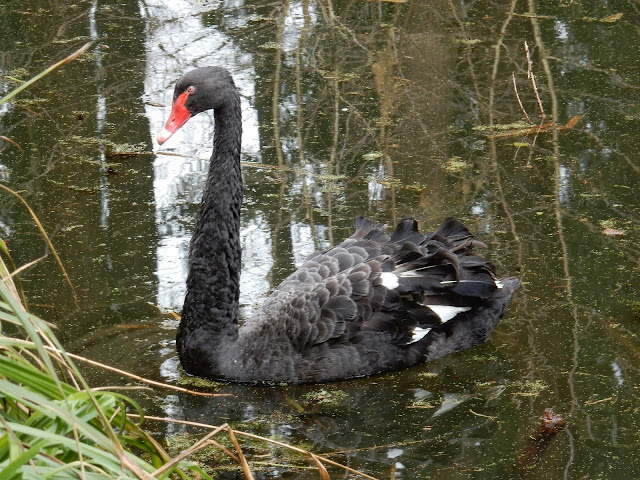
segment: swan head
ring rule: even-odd
[[[165,142],[193,116],[206,110],[222,108],[233,96],[237,96],[237,91],[230,73],[222,67],[206,67],[193,70],[182,76],[175,85],[171,113],[163,129],[157,136],[157,141],[161,145]]]

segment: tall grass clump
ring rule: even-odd
[[[0,335],[0,476],[3,480],[22,479],[142,479],[177,477],[188,478],[185,472],[190,470],[204,478],[211,478],[194,464],[186,461],[175,464],[159,444],[127,416],[127,412],[135,412],[143,418],[142,409],[131,399],[118,393],[90,388],[71,359],[67,355],[47,323],[33,315],[29,314],[19,300],[15,286],[4,263],[0,260],[0,319],[3,333],[8,325],[19,334],[14,336]],[[174,464],[169,468],[162,468],[168,464]]]

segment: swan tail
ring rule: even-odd
[[[511,300],[513,294],[519,285],[519,281],[516,277],[500,278],[502,286],[493,296],[483,303],[468,310],[455,315],[451,320],[432,328],[416,342],[409,345],[419,362],[430,361],[443,356],[467,349],[485,342],[503,316]]]
[[[467,228],[456,218],[447,218],[437,230],[429,234],[420,233],[414,220],[403,220],[389,236],[389,242],[395,245],[394,253],[380,263],[381,271],[378,282],[387,289],[382,308],[371,316],[365,323],[365,329],[387,331],[395,345],[402,345],[419,357],[411,361],[420,362],[467,348],[485,341],[502,316],[519,282],[517,278],[497,279],[494,264],[473,252],[474,247],[484,245],[473,237]],[[366,225],[367,232],[361,238],[371,237],[378,226],[372,223]]]

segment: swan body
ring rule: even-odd
[[[188,72],[176,84],[171,115],[157,139],[161,145],[193,115],[213,108],[215,121],[214,146],[197,224],[190,245],[187,293],[176,339],[179,358],[185,371],[192,374],[226,381],[260,383],[318,383],[370,375],[415,365],[483,343],[502,317],[519,282],[515,277],[497,279],[493,264],[472,251],[479,244],[459,220],[449,218],[432,234],[419,233],[415,220],[403,220],[390,235],[383,226],[364,218],[356,219],[356,232],[337,247],[311,255],[296,272],[283,281],[255,314],[238,328],[239,283],[241,266],[240,229],[240,210],[242,199],[242,180],[240,168],[241,116],[239,95],[228,71],[219,67],[207,67]]]

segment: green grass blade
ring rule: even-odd
[[[18,363],[14,360],[6,357],[0,357],[0,374],[13,382],[30,386],[51,399],[62,399],[67,395],[71,394],[76,390],[69,385],[56,383],[51,377],[28,362]]]
[[[0,105],[10,100],[14,97],[33,84],[62,66],[74,60],[86,51],[91,46],[93,42],[89,42],[75,52],[57,63],[53,65],[16,88],[0,99]]]
[[[77,303],[77,296],[72,283],[57,252],[43,226],[35,213],[23,197],[13,190],[6,186],[0,183],[0,189],[1,189],[14,196],[25,206],[41,233],[46,243],[54,257],[65,279],[71,290],[75,302]]]
[[[10,272],[15,270],[15,266],[14,264],[7,246],[3,239],[0,238],[0,261],[0,281],[4,282],[10,290],[13,295],[24,303],[25,299],[22,290],[19,291]],[[1,255],[4,255],[10,267],[7,267]]]
[[[3,479],[12,480],[15,478],[22,478],[22,474],[18,474],[18,472],[21,468],[23,466],[35,457],[41,451],[43,446],[47,443],[45,440],[40,440],[34,444],[27,450],[14,459],[0,471],[0,474]]]

